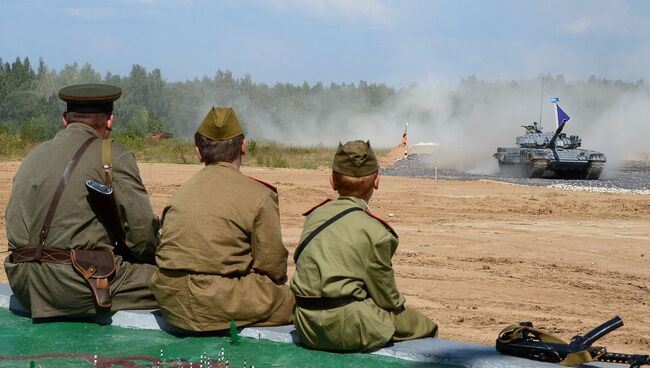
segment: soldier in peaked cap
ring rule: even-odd
[[[237,326],[265,326],[290,324],[294,298],[287,284],[287,251],[282,244],[277,191],[273,186],[242,174],[239,170],[247,144],[234,111],[230,108],[211,108],[195,134],[197,153],[205,167],[179,188],[164,209],[161,244],[156,256],[159,269],[152,279],[152,287],[164,318],[174,326],[191,331],[214,331],[227,329],[232,319]]]
[[[437,335],[437,325],[425,316],[404,306],[405,300],[396,287],[391,259],[398,245],[397,233],[386,223],[370,213],[368,203],[375,189],[379,187],[378,163],[369,142],[358,140],[339,145],[333,160],[330,186],[340,194],[336,200],[327,200],[306,212],[306,218],[300,242],[294,255],[296,266],[291,285],[296,299],[294,322],[303,344],[312,348],[337,351],[362,351],[380,348],[388,342],[412,339]]]
[[[68,105],[61,119],[65,128],[57,133],[54,138],[39,145],[28,154],[15,175],[10,199],[6,209],[6,227],[10,253],[4,264],[11,288],[20,303],[31,311],[32,318],[67,316],[92,316],[122,309],[145,309],[158,307],[147,282],[155,270],[154,261],[155,250],[158,244],[158,218],[154,215],[133,154],[121,145],[107,139],[114,124],[113,103],[123,94],[119,87],[100,84],[71,85],[60,90],[59,97]],[[130,258],[127,262],[113,247],[108,233],[89,204],[85,182],[90,179],[112,185],[121,218],[125,224],[126,244]],[[73,254],[81,250],[93,259],[106,261],[96,267],[107,270],[101,288],[112,296],[109,301],[98,301],[90,286],[73,267]]]

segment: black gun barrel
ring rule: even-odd
[[[618,316],[616,316],[611,319],[605,322],[587,333],[583,336],[579,338],[572,341],[571,346],[575,343],[579,344],[579,350],[585,350],[589,348],[593,343],[609,333],[623,326],[623,320]]]
[[[549,148],[555,148],[555,143],[557,139],[561,133],[563,129],[565,124],[561,124],[556,130],[554,134],[549,142],[546,147]]]

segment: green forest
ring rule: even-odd
[[[105,83],[122,87],[123,95],[115,104],[116,123],[112,137],[134,150],[139,159],[172,162],[195,162],[191,141],[187,140],[193,133],[210,106],[233,106],[248,134],[248,116],[260,116],[255,112],[264,111],[264,123],[282,129],[290,129],[287,125],[294,124],[297,117],[306,114],[327,115],[327,110],[335,105],[339,108],[371,109],[381,105],[395,93],[394,89],[382,84],[335,84],[325,87],[320,83],[311,86],[306,83],[299,86],[280,83],[270,86],[253,82],[250,76],[235,79],[230,71],[217,71],[214,76],[179,82],[166,82],[159,68],[149,71],[139,65],[133,65],[128,77],[108,73],[103,76],[90,65],[69,64],[58,71],[49,68],[41,58],[35,66],[28,57],[11,62],[0,60],[0,157],[7,159],[20,159],[36,144],[52,137],[62,126],[60,119],[66,105],[57,97],[58,90],[67,85],[86,83]],[[299,153],[303,156],[327,157],[329,150],[298,148],[268,142],[251,145],[252,157],[264,165],[277,166],[319,167],[322,162],[301,161],[296,163],[278,152]],[[147,139],[150,135],[167,131],[180,138],[161,143]]]
[[[396,93],[395,89],[383,84],[369,84],[363,81],[356,84],[331,84],[325,88],[320,82],[312,86],[306,83],[299,86],[281,83],[271,86],[253,82],[249,75],[235,79],[231,72],[219,70],[211,77],[206,76],[189,81],[167,82],[158,68],[148,71],[140,65],[133,65],[128,77],[108,73],[103,76],[87,64],[80,67],[77,63],[68,64],[59,71],[50,69],[41,58],[36,66],[27,58],[17,58],[12,62],[0,60],[0,125],[3,129],[20,130],[37,138],[49,138],[59,129],[57,123],[65,106],[57,97],[58,90],[67,85],[85,83],[107,83],[123,88],[123,97],[115,104],[115,113],[117,121],[116,134],[143,135],[167,131],[179,136],[190,136],[210,106],[234,106],[246,129],[247,117],[251,111],[267,111],[270,125],[281,126],[293,123],[292,116],[298,116],[307,111],[316,115],[325,115],[334,105],[338,109],[370,110],[379,106]]]
[[[51,69],[41,58],[35,64],[28,58],[17,57],[12,62],[0,59],[0,159],[20,159],[36,144],[51,137],[62,128],[60,117],[66,106],[57,97],[58,90],[67,85],[83,83],[109,83],[123,88],[123,96],[115,104],[116,120],[113,137],[135,151],[139,159],[179,162],[194,162],[190,138],[210,106],[233,106],[249,139],[257,142],[253,149],[304,147],[334,147],[339,141],[352,137],[372,140],[376,147],[391,147],[398,143],[406,119],[419,140],[436,141],[454,148],[462,138],[465,146],[490,147],[512,140],[521,123],[529,123],[540,115],[540,79],[544,78],[544,92],[570,97],[568,109],[576,120],[575,127],[592,142],[609,138],[612,132],[612,117],[618,119],[622,113],[629,115],[619,123],[631,126],[626,131],[644,126],[650,89],[644,81],[613,81],[592,76],[586,80],[567,81],[563,76],[539,76],[517,80],[485,80],[472,75],[453,83],[413,83],[399,88],[381,83],[369,83],[363,80],[353,83],[304,83],[300,85],[278,82],[272,85],[255,82],[250,75],[235,77],[229,70],[217,70],[214,74],[183,81],[167,81],[159,69],[148,70],[140,65],[133,65],[128,75],[101,74],[90,65],[67,64],[59,70]],[[176,138],[165,144],[164,150],[157,148],[149,138],[159,132],[171,132]],[[271,161],[283,167],[290,161],[280,157]],[[317,163],[304,163],[297,166],[311,167],[321,165]]]

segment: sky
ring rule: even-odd
[[[632,81],[650,78],[650,0],[435,0],[222,0],[0,0],[0,58],[7,62],[26,55],[35,63],[40,56],[48,66],[57,70],[70,63],[90,64],[99,72],[127,75],[133,64],[139,64],[150,70],[158,67],[167,81],[176,81],[211,76],[218,70],[231,70],[237,78],[249,74],[255,82],[274,83],[357,82],[386,83],[399,87],[415,83],[457,82],[461,78],[471,75],[486,79],[513,79],[534,77],[542,74],[563,75],[570,80],[586,79],[591,76]]]

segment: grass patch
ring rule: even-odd
[[[293,168],[314,169],[322,167],[329,167],[335,151],[334,147],[326,147],[320,146],[308,147],[286,146],[274,142],[262,141],[251,141],[249,144],[249,150],[248,154],[244,160],[244,165],[253,166],[283,168]]]
[[[247,156],[244,161],[245,165],[252,166],[286,168],[312,169],[325,168],[330,168],[336,147],[315,146],[305,147],[283,145],[275,142],[267,141],[253,141],[249,143],[249,151]],[[390,151],[388,149],[374,149],[378,159]]]
[[[269,141],[250,141],[248,154],[244,157],[244,166],[307,169],[330,168],[335,149],[335,147],[314,146],[308,147],[289,146]],[[199,160],[196,155],[193,140],[180,138],[164,139],[158,140],[148,136],[140,136],[128,135],[111,135],[114,140],[122,144],[132,151],[139,162],[173,163],[182,164],[198,164]],[[34,148],[41,141],[25,135],[18,131],[10,131],[6,129],[0,129],[0,160],[22,160],[30,150]],[[389,151],[385,149],[374,150],[379,159]]]
[[[121,143],[134,153],[137,161],[142,162],[172,163],[185,164],[196,164],[200,163],[196,155],[193,142],[189,140],[177,138],[157,140],[149,136],[143,136],[117,135],[112,138]]]
[[[0,159],[5,161],[12,160],[22,160],[27,154],[30,151],[39,143],[31,140],[18,133],[10,132],[6,130],[0,129]]]

